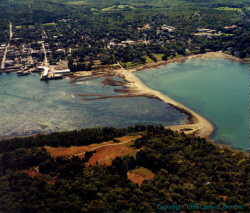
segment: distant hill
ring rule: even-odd
[[[183,15],[187,9],[189,10],[200,9],[206,9],[229,8],[229,10],[220,10],[219,13],[228,13],[230,10],[230,8],[246,8],[250,6],[248,0],[240,0],[236,1],[230,0],[215,0],[211,1],[203,0],[133,0],[71,0],[12,0],[0,0],[0,8],[1,10],[0,19],[4,21],[11,20],[14,22],[50,22],[59,18],[67,16],[82,11],[93,11],[101,13],[104,12],[118,12],[136,10],[146,10],[148,9],[160,12],[165,9],[173,9],[176,14],[180,13]]]

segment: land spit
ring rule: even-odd
[[[191,109],[178,102],[164,94],[160,92],[150,88],[146,85],[136,76],[132,73],[136,70],[127,70],[123,68],[117,70],[115,70],[116,74],[120,77],[122,77],[130,83],[127,83],[127,87],[131,89],[133,91],[132,94],[136,93],[136,95],[141,96],[146,96],[153,97],[157,98],[166,103],[174,107],[184,113],[188,115],[189,119],[189,123],[180,125],[168,126],[165,128],[169,128],[175,131],[183,132],[187,134],[194,134],[201,137],[207,138],[212,135],[214,131],[214,127],[212,123],[202,116],[198,114]]]
[[[172,63],[184,63],[185,61],[197,58],[203,59],[222,58],[243,63],[249,63],[249,61],[244,59],[239,58],[228,54],[223,53],[221,50],[217,52],[209,52],[202,54],[193,55],[174,58],[166,61],[161,61],[140,66],[134,69],[127,70],[123,68],[120,64],[118,65],[122,68],[115,71],[118,75],[118,76],[122,77],[129,82],[127,85],[132,94],[135,93],[141,96],[155,97],[170,105],[174,107],[178,110],[188,115],[189,123],[181,125],[167,126],[165,127],[171,129],[175,131],[183,132],[187,134],[193,134],[200,137],[209,138],[214,132],[215,128],[213,124],[209,120],[195,112],[191,109],[160,92],[156,90],[150,88],[141,81],[138,77],[133,74],[133,72],[146,70],[147,69],[155,68]]]
[[[215,127],[209,120],[195,112],[191,109],[160,92],[156,90],[150,88],[141,81],[133,72],[145,70],[162,66],[172,63],[182,63],[188,60],[198,58],[204,59],[217,58],[222,58],[226,59],[240,62],[244,63],[248,63],[248,60],[241,59],[231,55],[226,54],[221,51],[216,52],[210,52],[202,54],[198,54],[194,55],[177,57],[166,61],[162,61],[151,63],[137,67],[133,69],[124,69],[119,63],[113,66],[116,69],[109,69],[108,72],[101,72],[102,77],[110,77],[103,81],[104,85],[119,86],[123,86],[125,89],[116,89],[117,92],[126,94],[114,96],[94,95],[93,94],[94,98],[85,98],[85,100],[90,100],[112,98],[121,98],[141,96],[146,96],[152,98],[156,98],[172,106],[183,113],[185,113],[188,117],[189,122],[186,124],[169,126],[165,126],[175,131],[183,132],[187,134],[193,134],[201,137],[208,138],[214,133]],[[100,72],[89,72],[87,76],[85,73],[80,72],[76,77],[78,79],[92,77],[100,77]],[[113,80],[112,79],[113,76],[117,76],[122,78],[125,80],[124,82]],[[93,96],[89,95],[83,94],[80,96]]]

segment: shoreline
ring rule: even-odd
[[[118,65],[122,68],[117,71],[119,76],[123,77],[126,81],[131,82],[127,84],[128,88],[132,91],[137,91],[136,93],[139,95],[143,95],[149,97],[154,97],[170,105],[188,116],[188,123],[179,125],[166,126],[166,128],[169,128],[175,131],[183,132],[187,134],[193,134],[201,137],[208,138],[213,135],[216,129],[216,125],[203,116],[197,113],[188,107],[178,102],[164,94],[160,92],[149,87],[136,76],[132,72],[144,71],[162,66],[166,66],[167,64],[176,63],[183,63],[188,60],[197,58],[202,59],[222,58],[243,63],[249,63],[248,59],[242,59],[222,52],[221,50],[217,52],[208,52],[206,53],[180,57],[171,59],[164,61],[154,62],[131,69],[125,70],[119,63]]]
[[[142,96],[151,98],[155,98],[164,102],[170,105],[175,108],[179,111],[186,114],[187,116],[188,123],[184,124],[167,126],[165,127],[171,129],[175,131],[185,132],[187,134],[193,134],[202,137],[209,138],[214,132],[216,128],[215,125],[203,116],[195,112],[191,109],[160,92],[152,89],[142,82],[138,77],[133,74],[133,72],[145,70],[162,66],[172,63],[182,63],[190,59],[197,58],[204,58],[202,59],[211,58],[223,58],[240,62],[246,63],[246,59],[240,59],[236,57],[226,54],[222,52],[208,52],[208,53],[186,56],[170,59],[170,60],[147,64],[136,68],[127,70],[123,68],[120,64],[117,64],[113,67],[120,67],[120,69],[113,69],[106,73],[101,70],[101,76],[100,72],[94,71],[84,72],[85,76],[82,76],[80,72],[78,77],[88,78],[97,77],[97,78],[106,76],[118,76],[123,78],[126,82],[119,82],[118,81],[119,85],[114,81],[110,79],[104,82],[108,84],[111,82],[115,86],[122,86],[125,88],[123,92],[127,94],[117,96],[114,98],[122,98],[129,97]],[[108,97],[98,97],[98,99],[109,98],[113,98],[113,96]],[[4,140],[4,138],[0,138],[0,140]],[[92,96],[91,94],[86,96]],[[16,136],[10,137],[12,138]]]
[[[133,68],[130,69],[136,71],[144,71],[149,69],[158,68],[158,67],[167,65],[173,63],[183,63],[188,60],[193,59],[208,59],[217,58],[226,59],[242,63],[248,64],[250,63],[250,59],[242,59],[235,56],[230,55],[225,53],[221,51],[216,51],[218,52],[210,52],[199,54],[191,55],[187,56],[183,56],[177,57],[164,61],[163,60],[146,64]]]
[[[193,110],[178,102],[164,94],[156,90],[150,88],[145,84],[136,76],[132,73],[136,71],[137,70],[127,70],[121,67],[121,69],[116,70],[115,73],[120,77],[122,77],[129,82],[126,86],[133,91],[135,91],[135,94],[140,95],[148,96],[157,98],[166,103],[170,105],[188,115],[189,119],[188,119],[190,122],[186,124],[167,126],[164,128],[169,128],[175,131],[183,132],[187,134],[192,134],[205,138],[209,138],[213,133],[215,129],[212,123],[204,117],[193,111]]]
[[[216,127],[216,125],[211,122],[206,118],[204,116],[200,115],[188,107],[178,102],[164,94],[156,90],[152,89],[143,82],[136,76],[132,72],[144,71],[162,66],[173,63],[184,63],[185,61],[198,58],[203,59],[221,58],[239,62],[242,63],[249,63],[248,59],[243,59],[224,53],[221,50],[216,52],[209,52],[201,54],[197,54],[193,55],[176,57],[165,61],[154,62],[142,65],[134,68],[128,69],[123,68],[120,63],[112,65],[114,69],[109,70],[107,73],[101,72],[103,76],[117,76],[123,78],[125,81],[124,85],[118,85],[125,87],[124,92],[128,94],[121,97],[141,96],[158,99],[170,105],[179,111],[186,114],[187,116],[188,123],[179,125],[166,126],[166,128],[169,128],[175,131],[183,132],[187,134],[193,134],[201,137],[208,138],[214,134]],[[92,76],[92,77],[100,75],[100,73],[95,71],[92,72],[90,71],[87,76],[79,76],[80,78],[83,77]],[[106,98],[113,98],[111,97],[103,97]]]

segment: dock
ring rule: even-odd
[[[44,57],[43,66],[41,66],[37,67],[36,71],[39,72],[41,72],[40,79],[41,80],[53,80],[62,79],[64,75],[66,75],[70,74],[70,70],[69,69],[61,70],[55,70],[52,66],[51,67],[47,58],[47,55],[45,46],[45,42],[43,40],[42,44],[42,48],[44,53]],[[46,32],[44,31],[43,32],[46,36]]]
[[[49,67],[45,66],[42,66],[44,67],[39,67],[39,69],[43,69],[43,71],[42,71],[40,76],[40,80],[53,80],[62,79],[64,75],[64,74],[61,73],[67,73],[68,75],[68,72],[63,72],[57,71],[57,72],[53,70],[52,71]]]

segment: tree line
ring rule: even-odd
[[[231,206],[226,212],[240,212],[249,210],[249,166],[250,158],[244,153],[220,147],[204,139],[174,132],[161,127],[139,128],[142,137],[135,142],[134,146],[142,149],[134,156],[129,156],[115,159],[110,167],[97,166],[86,167],[85,164],[93,153],[88,153],[83,160],[76,157],[69,159],[60,158],[54,159],[48,157],[40,158],[37,164],[41,176],[49,177],[54,181],[50,182],[44,178],[33,178],[17,170],[13,169],[0,177],[0,211],[9,213],[38,212],[63,212],[67,213],[80,212],[91,212],[95,213],[116,212],[132,213],[137,212],[152,212],[161,213],[166,212],[166,206],[194,204],[204,206],[224,207]],[[129,181],[127,177],[127,172],[140,167],[146,168],[157,174],[153,180],[145,181],[140,186]],[[31,156],[38,155],[38,152],[26,154]],[[191,211],[184,208],[184,212]],[[19,152],[19,156],[24,154]]]

